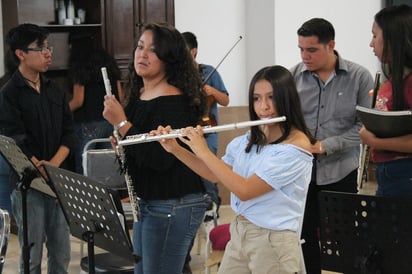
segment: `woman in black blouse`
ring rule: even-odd
[[[135,191],[139,197],[140,219],[134,224],[133,239],[135,254],[144,258],[135,267],[135,273],[180,274],[190,243],[202,221],[205,212],[204,189],[199,177],[172,155],[163,150],[159,142],[149,142],[125,147],[126,163],[127,170],[132,179]],[[180,128],[190,125],[197,125],[206,112],[206,96],[201,90],[201,81],[181,34],[170,25],[150,24],[144,27],[134,54],[134,75],[131,79],[128,102],[124,110],[114,96],[106,96],[103,116],[117,129],[120,137],[137,134],[147,133],[161,125],[170,125],[174,128]]]

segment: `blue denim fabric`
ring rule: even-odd
[[[70,237],[69,228],[60,206],[56,200],[37,191],[30,189],[27,192],[27,210],[28,242],[31,246],[30,251],[30,274],[40,274],[43,250],[43,242],[46,246],[48,259],[47,268],[49,274],[67,274],[70,260]],[[11,194],[13,212],[18,228],[18,232],[20,247],[23,248],[23,227],[21,198],[21,191],[15,190]],[[20,263],[20,273],[23,274],[24,270],[23,258],[21,256]]]
[[[221,203],[221,200],[219,196],[217,183],[214,183],[207,180],[203,178],[201,178],[203,184],[205,188],[205,193],[209,195],[211,199],[217,206],[217,212],[219,208]],[[216,156],[217,152],[217,133],[210,133],[212,134],[207,134],[205,137],[209,148]],[[195,238],[193,238],[189,247],[185,261],[185,264],[189,264],[191,260],[191,256],[190,254],[193,247]]]
[[[377,190],[376,195],[380,196],[395,197],[408,196],[412,196],[412,159],[402,159],[398,160],[381,163],[376,164],[376,175],[378,186]]]
[[[11,200],[10,196],[11,192],[9,179],[9,175],[10,169],[7,163],[3,158],[4,157],[0,156],[0,208],[5,209],[7,210],[10,215],[11,215]]]
[[[135,254],[142,257],[141,261],[135,265],[135,274],[181,274],[186,255],[188,251],[191,241],[195,236],[204,216],[205,208],[204,193],[189,194],[179,199],[144,201],[140,201],[140,221],[134,224],[133,231],[133,242]]]
[[[79,141],[76,148],[74,153],[75,165],[75,171],[80,174],[83,174],[82,159],[83,150],[86,143],[94,139],[99,138],[107,138],[112,135],[113,128],[107,121],[103,120],[104,121],[97,121],[85,123],[79,123],[75,125],[76,135]],[[88,149],[99,148],[111,148],[111,143],[101,144],[96,147],[91,147]]]

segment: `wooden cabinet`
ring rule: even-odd
[[[84,24],[70,25],[62,25],[57,23],[57,5],[55,0],[2,0],[3,20],[3,33],[5,37],[8,31],[19,24],[24,23],[33,23],[42,26],[50,31],[49,41],[49,45],[54,47],[53,60],[49,70],[66,70],[68,65],[67,63],[69,54],[69,40],[72,35],[87,33],[96,36],[99,40],[104,41],[104,37],[103,24],[104,18],[101,11],[104,4],[103,0],[90,0],[86,1],[78,0],[73,0],[75,10],[82,9],[86,11],[86,20]]]
[[[54,51],[51,65],[47,74],[52,78],[56,78],[63,86],[67,86],[67,75],[69,51],[69,40],[72,35],[83,34],[94,35],[117,61],[124,77],[127,72],[128,64],[132,61],[133,51],[142,25],[148,22],[167,22],[174,25],[174,0],[72,0],[77,15],[77,9],[83,9],[86,15],[84,24],[64,25],[58,24],[57,13],[58,0],[2,0],[3,20],[3,35],[5,36],[9,30],[19,24],[27,22],[37,24],[50,30],[49,45],[54,47]],[[68,0],[65,0],[67,6]]]
[[[54,48],[52,60],[52,64],[47,72],[47,76],[58,82],[62,88],[69,92],[70,88],[67,79],[68,60],[70,51],[69,40],[72,35],[77,35],[84,34],[93,35],[103,43],[105,40],[103,7],[104,9],[104,0],[72,0],[77,15],[78,8],[85,10],[86,15],[84,24],[63,25],[57,23],[57,0],[2,0],[3,22],[3,35],[5,37],[10,29],[22,23],[32,23],[43,27],[49,30],[50,34],[48,38],[49,44]],[[3,50],[7,51],[8,48],[6,44]]]

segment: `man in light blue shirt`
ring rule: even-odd
[[[369,108],[372,102],[368,92],[373,88],[373,79],[370,73],[363,67],[342,58],[335,49],[334,29],[331,23],[321,18],[313,18],[302,25],[298,30],[298,46],[300,50],[302,61],[291,69],[296,82],[301,101],[306,124],[317,141],[312,148],[312,152],[315,156],[311,182],[308,193],[303,225],[302,236],[305,240],[303,247],[304,258],[307,272],[311,274],[321,274],[319,241],[317,231],[319,219],[317,196],[318,192],[324,190],[357,193],[357,173],[360,149],[360,140],[358,132],[362,124],[356,114],[355,105],[361,105]]]

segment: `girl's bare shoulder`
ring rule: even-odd
[[[308,137],[301,131],[296,129],[292,129],[290,134],[288,138],[283,142],[282,143],[295,145],[305,150],[310,151],[312,146]]]

